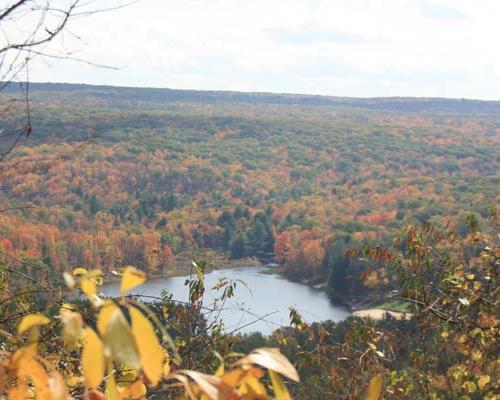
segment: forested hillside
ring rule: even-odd
[[[310,96],[120,88],[57,84],[32,84],[27,103],[14,85],[1,92],[0,235],[1,340],[0,389],[10,399],[47,398],[121,399],[170,398],[253,399],[271,398],[284,399],[498,399],[498,236],[500,103],[441,99],[356,99]],[[295,279],[326,288],[331,297],[354,305],[373,304],[380,311],[397,308],[401,312],[377,322],[354,315],[341,322],[308,323],[294,307],[290,307],[290,326],[281,326],[268,336],[227,331],[220,315],[241,282],[221,278],[213,288],[205,285],[206,260],[195,257],[208,251],[236,260],[250,257],[279,264],[276,269]],[[191,268],[185,283],[189,301],[174,299],[170,293],[131,295],[133,289],[145,282],[146,276],[167,274],[174,269]],[[107,298],[99,288],[109,276],[121,276],[118,298]],[[212,304],[203,301],[209,291],[217,294]]]
[[[0,248],[10,254],[41,263],[57,271],[82,265],[88,268],[101,268],[106,272],[131,264],[149,272],[163,273],[175,264],[175,256],[201,249],[224,251],[234,259],[250,256],[283,264],[291,277],[305,277],[317,283],[328,281],[337,293],[355,293],[368,283],[377,284],[387,278],[381,275],[370,275],[344,254],[348,248],[386,242],[405,225],[430,221],[442,226],[452,222],[459,232],[466,233],[466,214],[472,210],[479,218],[488,216],[490,205],[498,204],[500,125],[500,102],[412,98],[361,99],[309,96],[123,88],[59,84],[32,84],[30,92],[33,130],[29,138],[23,138],[11,156],[0,166],[1,209],[32,206],[0,214]],[[24,105],[14,85],[0,93],[3,136],[15,135],[24,118]]]

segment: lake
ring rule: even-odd
[[[289,307],[294,307],[300,312],[304,320],[310,323],[326,320],[340,321],[348,317],[350,313],[346,308],[332,304],[326,294],[321,289],[315,289],[303,284],[292,282],[277,274],[262,273],[267,267],[241,267],[232,269],[216,270],[205,274],[205,285],[206,289],[204,305],[208,307],[213,306],[213,301],[217,296],[217,290],[211,290],[221,278],[225,277],[230,280],[243,280],[246,286],[238,282],[234,297],[226,301],[220,315],[224,323],[226,332],[235,332],[246,333],[258,331],[265,335],[271,334],[278,327],[289,325]],[[184,284],[187,276],[151,279],[130,293],[136,295],[160,296],[161,292],[165,290],[173,295],[173,300],[188,301],[188,289]],[[102,289],[103,293],[108,296],[117,296],[119,292],[119,282],[104,285]],[[214,318],[214,313],[207,312],[207,319]]]

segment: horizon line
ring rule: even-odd
[[[120,85],[112,84],[102,84],[79,82],[69,82],[39,81],[30,81],[29,84],[36,84],[73,85],[97,87],[106,87],[128,89],[146,89],[161,90],[201,92],[227,93],[244,94],[268,95],[291,96],[316,97],[325,98],[370,100],[391,99],[409,99],[432,100],[450,100],[461,101],[484,102],[500,102],[500,98],[495,100],[491,99],[478,98],[456,97],[424,96],[399,95],[395,96],[356,96],[325,94],[320,94],[293,92],[250,91],[222,89],[203,89],[181,88],[183,89],[169,87],[149,86]],[[18,82],[13,80],[13,84]]]

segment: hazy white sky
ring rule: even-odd
[[[34,65],[31,74],[33,80],[134,86],[323,94],[343,96],[428,96],[500,99],[500,0],[141,0],[129,7],[90,18],[83,18],[73,25],[72,31],[85,39],[87,45],[73,43],[68,34],[65,38],[68,47],[77,46],[77,56],[99,63],[122,67],[117,72],[69,62],[52,61]]]

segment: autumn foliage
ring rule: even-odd
[[[24,137],[0,167],[0,311],[0,397],[15,399],[138,399],[150,397],[205,399],[327,398],[412,399],[497,399],[498,388],[498,224],[490,205],[498,203],[498,113],[473,102],[402,99],[389,101],[234,94],[34,84],[31,92],[36,105],[30,139]],[[325,288],[333,299],[354,303],[393,302],[413,318],[372,322],[358,319],[310,325],[291,309],[292,328],[281,328],[268,338],[236,337],[225,334],[219,326],[209,332],[202,317],[204,286],[201,262],[194,269],[195,280],[187,282],[190,303],[181,307],[165,295],[159,305],[144,305],[128,292],[145,281],[147,274],[161,277],[177,267],[186,269],[185,260],[208,249],[235,259],[254,257],[265,263],[276,262],[287,277]],[[0,130],[11,131],[17,126],[15,94],[8,88],[0,94],[3,119]],[[121,294],[116,300],[103,297],[99,288],[105,276],[121,276]],[[233,286],[226,284],[223,296],[233,295]],[[247,346],[243,354],[233,351],[236,346]],[[254,338],[260,345],[247,348]]]
[[[64,304],[59,313],[61,336],[65,346],[71,353],[47,353],[47,343],[41,342],[43,331],[53,324],[51,320],[41,314],[29,314],[20,319],[16,336],[1,332],[8,338],[11,351],[4,352],[0,360],[0,394],[13,400],[30,398],[62,400],[72,398],[75,394],[87,399],[108,399],[113,400],[146,398],[148,391],[178,393],[182,398],[219,399],[256,399],[269,398],[267,386],[261,380],[267,368],[275,398],[284,399],[291,397],[280,375],[295,381],[299,380],[297,372],[287,359],[276,349],[257,349],[245,356],[233,356],[233,361],[226,367],[223,359],[215,374],[211,375],[196,371],[175,368],[179,357],[171,339],[162,326],[157,326],[150,310],[144,305],[126,296],[128,292],[145,281],[145,273],[128,266],[122,273],[120,296],[117,300],[103,299],[98,292],[98,287],[102,280],[102,271],[76,268],[72,274],[65,273],[66,283],[71,290],[75,286],[85,295],[93,310],[93,322],[82,316],[74,305]],[[185,394],[179,394],[179,388],[184,388]],[[160,343],[158,332],[164,337]]]

